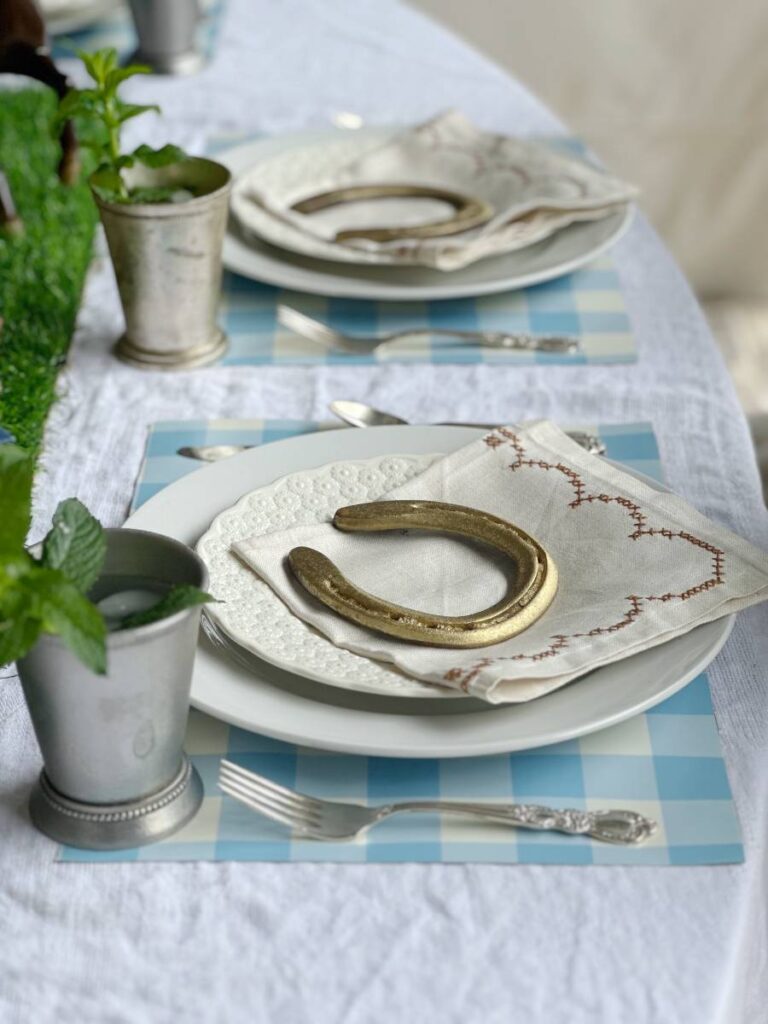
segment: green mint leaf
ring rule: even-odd
[[[8,558],[20,556],[23,552],[24,543],[29,529],[31,516],[31,493],[34,467],[34,463],[29,454],[18,446],[13,444],[0,445],[0,561],[4,561]]]
[[[118,62],[117,50],[113,48],[105,48],[91,53],[81,50],[77,54],[94,82],[103,88],[110,72],[117,68]]]
[[[186,155],[183,150],[176,146],[168,144],[157,150],[153,149],[146,145],[141,145],[133,152],[133,156],[140,162],[146,166],[153,168],[163,167],[187,159]]]
[[[118,170],[103,164],[91,178],[90,183],[93,192],[101,199],[108,202],[125,202],[124,185]]]
[[[160,112],[159,106],[155,105],[141,105],[118,102],[118,118],[121,124],[128,120],[147,112]]]
[[[106,554],[106,537],[100,523],[78,499],[72,498],[61,502],[54,513],[52,528],[43,542],[42,565],[48,568],[60,570],[69,581],[82,593],[86,593],[95,582],[101,572]]]
[[[137,75],[151,74],[152,70],[149,66],[136,64],[110,70],[105,76],[104,81],[104,88],[107,93],[114,96],[120,84],[124,81]]]
[[[86,51],[78,50],[77,54],[83,63],[89,75],[94,82],[100,86],[103,82],[104,75],[103,66],[103,51],[98,51],[91,54]]]
[[[4,555],[0,564],[0,620],[4,613],[3,602],[7,591],[12,589],[18,580],[35,568],[38,564],[26,550],[22,549],[16,554]]]
[[[180,585],[175,587],[156,604],[145,611],[135,613],[126,617],[120,624],[119,629],[128,629],[149,624],[200,604],[216,601],[212,596],[191,585]]]
[[[73,88],[71,88],[60,101],[56,112],[54,116],[52,127],[52,132],[60,132],[62,123],[68,120],[84,108],[84,102],[81,96],[81,91]]]
[[[94,135],[94,136],[79,139],[79,143],[81,147],[89,150],[100,163],[104,161],[106,147],[103,140]]]
[[[17,572],[5,574],[0,578],[0,664],[23,657],[33,645],[41,632],[59,635],[68,647],[95,673],[102,674],[106,671],[106,624],[100,612],[64,575],[61,570],[48,568],[28,558],[25,564],[16,566]]]
[[[100,51],[103,55],[103,81],[106,82],[110,73],[119,67],[119,60],[117,50],[113,46]]]
[[[58,139],[65,123],[74,118],[79,119],[78,132],[80,136],[83,126],[87,135],[90,126],[98,123],[103,116],[103,106],[99,93],[92,89],[71,89],[62,99],[51,120],[51,131],[54,138]]]
[[[11,618],[0,618],[0,667],[19,660],[33,647],[39,635],[41,628],[41,622],[33,617],[21,617]]]
[[[4,565],[5,571],[0,574],[0,665],[4,665],[21,658],[32,648],[42,628],[39,612],[39,604],[36,594],[27,594],[28,576],[37,569],[37,564],[24,552],[24,565],[21,559]]]
[[[71,583],[58,570],[38,569],[30,583],[38,595],[42,627],[46,632],[58,635],[74,654],[93,672],[102,675],[106,673],[106,624],[103,617],[96,607]]]

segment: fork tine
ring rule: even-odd
[[[254,791],[250,791],[233,780],[222,778],[219,782],[219,786],[231,794],[251,801],[275,814],[281,816],[292,823],[299,819],[292,809],[276,803],[261,793]]]
[[[250,787],[266,790],[292,804],[312,809],[319,813],[322,807],[321,802],[312,797],[280,785],[267,778],[242,767],[224,758],[220,764],[220,775],[226,774],[240,781]]]
[[[315,827],[308,821],[303,820],[293,812],[271,802],[259,794],[247,792],[229,780],[224,779],[219,781],[219,785],[223,792],[257,812],[290,828],[307,834],[315,831]]]
[[[308,339],[337,351],[347,352],[358,355],[367,351],[378,343],[378,339],[373,339],[369,341],[362,339],[352,339],[325,324],[290,307],[280,304],[277,309],[277,319],[281,325]]]
[[[337,332],[332,329],[325,324],[310,317],[290,307],[280,304],[277,310],[277,319],[280,324],[298,333],[307,334],[317,340],[332,342],[337,341]]]
[[[222,759],[219,770],[221,774],[226,774],[255,787],[269,789],[274,793],[290,800],[299,801],[303,799],[302,795],[297,792],[273,782],[267,778],[226,759]]]
[[[222,792],[250,810],[289,829],[302,835],[312,835],[310,829],[296,822],[276,809],[246,795],[222,785]]]
[[[266,805],[274,807],[294,820],[309,824],[314,823],[319,824],[320,816],[316,813],[305,808],[300,804],[294,804],[286,801],[268,792],[222,775],[220,781],[250,797],[257,799]]]
[[[290,794],[284,796],[280,786],[274,790],[262,784],[262,779],[253,780],[236,776],[223,771],[220,774],[220,779],[229,783],[250,796],[257,797],[263,801],[279,808],[287,814],[293,815],[297,820],[318,822],[320,818],[320,811],[319,806],[303,800],[299,794]]]

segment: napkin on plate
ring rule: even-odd
[[[495,214],[485,225],[455,235],[429,239],[401,239],[385,242],[354,238],[335,245],[377,255],[380,262],[420,264],[447,271],[458,269],[486,256],[519,249],[542,239],[574,221],[599,219],[613,213],[633,198],[637,190],[590,165],[538,142],[481,131],[458,111],[449,111],[422,125],[404,131],[383,145],[376,145],[361,157],[299,190],[275,178],[265,187],[261,184],[258,166],[238,183],[238,190],[273,216],[328,244],[341,228],[368,226],[399,226],[444,218],[450,210],[443,203],[411,199],[345,204],[306,216],[291,210],[291,205],[311,195],[352,185],[394,183],[424,185],[447,189],[489,202]]]
[[[768,555],[703,516],[679,497],[658,491],[602,458],[587,453],[549,421],[538,421],[522,427],[502,427],[431,465],[426,471],[384,497],[437,500],[472,506],[512,521],[537,539],[554,559],[559,571],[558,595],[542,618],[515,638],[489,647],[464,650],[428,647],[374,633],[329,611],[300,586],[287,568],[286,555],[296,545],[321,549],[357,586],[404,606],[455,616],[481,610],[504,597],[507,579],[501,556],[455,538],[427,533],[348,535],[328,523],[290,529],[248,539],[235,545],[235,552],[303,619],[339,645],[362,655],[391,662],[413,677],[461,690],[494,704],[531,700],[595,668],[672,639],[700,625],[768,598]]]

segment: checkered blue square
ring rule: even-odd
[[[637,352],[618,277],[610,256],[602,256],[590,266],[553,281],[510,292],[473,298],[404,303],[325,298],[291,292],[225,273],[220,319],[231,343],[221,365],[317,365],[339,363],[346,365],[374,365],[385,362],[527,365],[538,363],[573,364],[636,362]],[[569,354],[492,349],[429,336],[405,339],[385,351],[351,356],[332,352],[277,324],[276,307],[282,302],[343,332],[368,334],[393,332],[405,328],[453,327],[463,330],[498,330],[579,336],[583,351]]]

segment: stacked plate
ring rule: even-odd
[[[359,753],[401,757],[457,757],[520,750],[566,740],[611,725],[656,704],[694,678],[717,653],[730,631],[732,619],[720,619],[664,644],[594,672],[569,685],[525,704],[492,706],[453,691],[417,681],[385,665],[340,649],[293,615],[277,596],[229,551],[234,541],[288,526],[327,520],[339,505],[375,499],[420,472],[438,455],[453,452],[484,433],[476,428],[402,426],[363,430],[329,430],[269,444],[207,466],[167,487],[130,518],[126,526],[164,533],[196,547],[209,568],[211,591],[224,602],[209,608],[193,681],[192,702],[198,708],[247,729],[306,746]]]
[[[618,240],[630,224],[633,209],[630,202],[619,203],[601,219],[572,222],[547,237],[517,250],[482,258],[468,266],[448,272],[417,265],[396,265],[374,252],[326,241],[297,227],[296,218],[281,217],[267,204],[254,201],[254,192],[267,193],[272,188],[308,196],[323,190],[317,186],[341,174],[351,165],[396,138],[404,128],[365,128],[354,131],[330,130],[258,140],[220,152],[215,156],[233,172],[234,180],[231,221],[224,244],[224,262],[228,268],[244,276],[284,288],[322,295],[377,300],[409,301],[475,296],[520,288],[566,274],[598,256]]]

